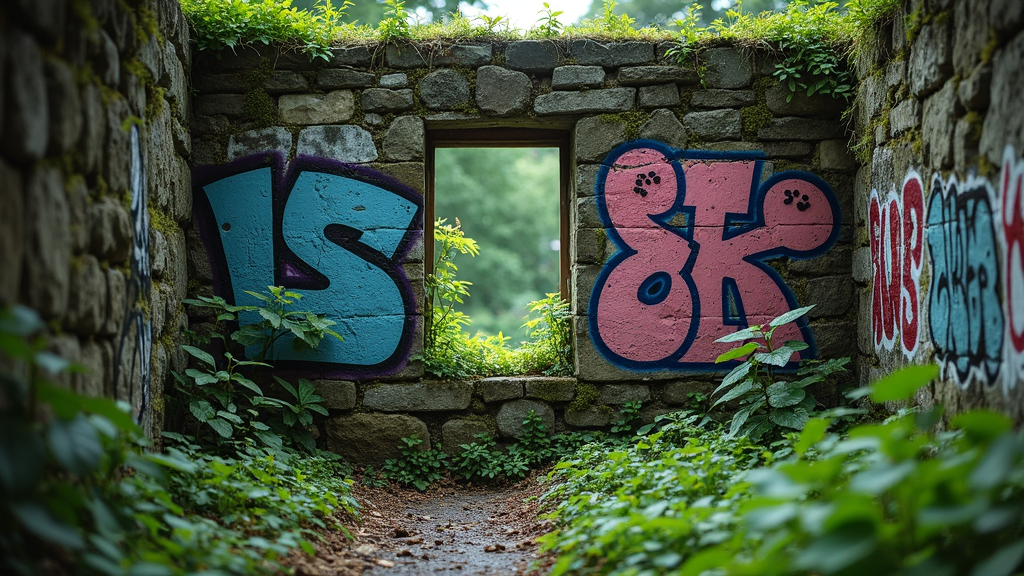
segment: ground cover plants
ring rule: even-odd
[[[792,433],[766,447],[742,435],[730,435],[711,420],[683,412],[663,419],[659,431],[641,436],[622,450],[608,452],[600,445],[587,446],[573,458],[558,464],[550,475],[555,482],[544,498],[557,529],[542,538],[545,547],[559,555],[552,574],[757,574],[936,574],[1007,575],[1020,572],[1024,551],[1024,437],[1005,416],[983,410],[953,416],[946,431],[940,427],[942,407],[926,411],[905,408],[883,422],[860,423],[842,433],[830,431],[837,419],[827,416],[809,419],[800,433]],[[855,393],[870,396],[874,402],[905,401],[939,374],[935,366],[907,368]]]
[[[105,399],[80,396],[55,382],[80,369],[45,350],[44,325],[31,309],[16,307],[0,315],[0,572],[14,574],[40,573],[177,575],[201,572],[225,574],[271,574],[278,569],[278,560],[292,548],[312,551],[316,527],[337,527],[338,513],[356,513],[343,466],[330,454],[303,455],[286,446],[262,447],[252,437],[237,437],[234,449],[215,453],[178,434],[168,434],[168,448],[154,452],[131,416],[128,406]]]

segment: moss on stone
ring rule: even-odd
[[[751,141],[755,139],[758,132],[775,117],[764,103],[760,103],[753,106],[749,106],[741,109],[742,131],[745,140]]]
[[[980,59],[982,63],[990,63],[995,53],[999,46],[999,38],[995,30],[989,29],[989,40],[982,49],[980,53]]]
[[[565,382],[549,381],[544,380],[531,383],[531,397],[542,400],[546,402],[563,402],[561,392],[567,386],[573,386],[575,389],[575,384]]]
[[[266,91],[260,88],[248,90],[244,95],[243,106],[243,114],[253,123],[255,128],[265,128],[276,124],[276,112],[274,100]]]
[[[574,399],[569,405],[567,409],[574,411],[581,411],[585,410],[594,404],[600,395],[599,391],[593,384],[582,382],[578,382],[576,386],[576,395]]]

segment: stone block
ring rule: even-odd
[[[661,380],[677,378],[678,373],[668,371],[646,372],[641,373],[618,367],[606,360],[596,349],[591,339],[587,316],[577,315],[574,319],[574,325],[576,338],[575,355],[576,376],[580,381],[593,382],[618,382],[636,380],[639,376],[646,380]],[[576,308],[578,314],[581,309]]]
[[[564,416],[565,421],[568,425],[579,428],[604,428],[610,425],[615,414],[614,410],[606,406],[591,406],[584,408],[571,408],[566,409]]]
[[[584,118],[577,122],[574,131],[575,154],[577,161],[601,162],[611,150],[626,140],[626,125],[624,121],[617,119],[608,119],[597,116]]]
[[[576,202],[575,222],[576,226],[584,228],[602,228],[604,224],[601,219],[596,200],[594,197],[578,198]]]
[[[107,301],[106,310],[107,314],[99,333],[104,336],[114,336],[119,334],[128,305],[127,298],[127,281],[122,271],[111,268],[106,271],[106,287]]]
[[[375,161],[378,156],[371,134],[362,128],[354,125],[326,125],[324,126],[311,126],[303,129],[299,134],[296,155],[303,155],[334,159],[342,162],[357,163],[365,163]]]
[[[982,111],[988,107],[990,102],[990,94],[989,89],[991,85],[992,77],[992,66],[987,64],[978,67],[966,78],[961,81],[958,87],[958,97],[962,105],[969,110]]]
[[[49,124],[49,103],[42,55],[35,41],[29,35],[15,29],[4,32],[7,45],[4,83],[0,89],[5,92],[2,98],[4,108],[3,113],[4,124],[0,140],[3,152],[13,159],[20,161],[29,161],[41,159],[47,150],[50,129]]]
[[[705,51],[699,55],[707,68],[703,78],[705,85],[711,88],[721,88],[728,89],[745,88],[751,84],[753,73],[753,68],[750,60],[741,50],[734,48],[714,48]]]
[[[685,148],[687,144],[687,131],[671,110],[661,109],[653,112],[650,119],[641,126],[639,136],[644,139],[656,140],[675,148]]]
[[[331,54],[328,65],[332,67],[339,66],[349,66],[359,68],[365,68],[370,66],[373,59],[373,55],[370,45],[355,45],[331,48]]]
[[[384,117],[379,114],[375,113],[369,113],[364,115],[364,124],[371,126],[378,127],[384,124]]]
[[[851,247],[840,244],[833,247],[823,254],[813,258],[806,259],[790,258],[788,265],[788,269],[791,274],[807,276],[840,275],[849,276],[853,264]]]
[[[525,384],[525,397],[537,399],[549,402],[569,402],[575,397],[576,391],[576,379],[571,377],[529,377],[524,378]]]
[[[513,377],[492,377],[480,380],[477,385],[484,402],[488,403],[513,399],[522,398],[524,394],[524,379]]]
[[[329,410],[350,410],[355,407],[357,400],[357,395],[356,386],[354,382],[342,380],[316,380],[312,383],[316,386],[317,394],[324,398],[323,407]]]
[[[759,130],[757,135],[760,140],[816,140],[839,139],[844,137],[844,129],[839,121],[793,117],[786,117],[772,119],[768,124]]]
[[[81,257],[71,275],[71,284],[75,290],[69,290],[69,296],[65,326],[82,336],[91,336],[99,332],[107,315],[106,305],[108,300],[106,292],[107,286],[106,277],[99,264],[98,260],[92,255],[86,255]]]
[[[922,139],[925,157],[930,159],[929,165],[932,170],[942,170],[952,167],[953,153],[953,140],[954,130],[957,114],[957,100],[956,89],[953,81],[948,81],[943,88],[925,100],[923,108],[923,129]]]
[[[621,405],[626,403],[635,401],[646,402],[651,398],[649,385],[643,384],[606,384],[599,387],[599,394],[598,402],[607,405]]]
[[[824,170],[839,170],[846,171],[856,169],[858,164],[856,158],[850,153],[848,142],[842,139],[835,139],[831,140],[824,140],[818,145],[819,163],[819,167]]]
[[[84,372],[73,375],[73,388],[80,394],[91,397],[97,398],[105,396],[105,386],[108,381],[103,358],[103,352],[101,346],[93,341],[81,343],[78,364],[84,368]]]
[[[376,75],[369,73],[346,69],[322,69],[317,72],[317,84],[320,89],[327,90],[349,89],[368,88],[373,86],[376,80]]]
[[[90,251],[101,259],[116,263],[124,262],[128,257],[132,243],[132,228],[128,213],[122,204],[108,197],[99,200],[90,205],[88,209],[88,216],[90,235]]]
[[[369,388],[365,391],[362,405],[364,409],[388,412],[397,412],[401,411],[420,412],[464,410],[469,406],[472,394],[472,385],[466,382],[448,381],[438,381],[436,382],[394,383],[380,384]]]
[[[919,97],[926,96],[941,87],[952,74],[951,46],[948,21],[941,23],[933,23],[922,26],[911,49],[909,68],[910,74],[910,88],[913,95]]]
[[[391,74],[385,74],[380,77],[379,86],[383,88],[393,89],[404,88],[408,87],[408,75],[405,73],[395,73]]]
[[[587,39],[573,41],[570,46],[570,53],[579,65],[595,65],[607,68],[616,68],[650,63],[654,61],[654,46],[651,42],[633,41],[604,43],[594,40]]]
[[[557,45],[551,41],[537,40],[524,40],[510,43],[507,47],[505,53],[505,64],[509,69],[521,71],[530,74],[544,74],[553,70],[557,65],[559,58],[559,50]]]
[[[499,410],[496,419],[499,435],[503,437],[519,438],[523,436],[524,430],[523,423],[530,411],[535,412],[545,424],[549,433],[554,430],[555,424],[554,412],[548,404],[539,401],[526,399],[519,399],[504,403]]]
[[[525,73],[496,66],[482,66],[477,70],[476,93],[476,103],[483,113],[488,115],[503,116],[524,112],[529,105],[532,91],[532,83],[530,79]]]
[[[275,126],[267,128],[255,130],[230,135],[227,150],[227,159],[232,160],[254,154],[272,151],[281,152],[286,158],[292,149],[292,133],[284,127]]]
[[[977,165],[979,150],[979,140],[980,134],[976,127],[966,118],[961,118],[956,123],[953,142],[954,171],[959,174],[964,174]]]
[[[420,81],[419,88],[420,97],[426,107],[432,110],[451,110],[464,105],[469,101],[469,87],[467,79],[460,72],[450,69],[440,69],[428,74]]]
[[[833,323],[816,323],[812,324],[812,331],[818,348],[819,358],[837,358],[855,355],[857,350],[856,337],[856,328],[849,322],[835,322]]]
[[[873,275],[873,266],[871,256],[870,248],[866,247],[856,249],[853,253],[852,268],[852,279],[857,282],[865,284],[869,283],[872,279]]]
[[[54,60],[46,61],[46,79],[49,120],[49,137],[48,152],[52,155],[61,155],[71,150],[77,144],[81,134],[83,123],[81,105],[77,84],[70,68]]]
[[[129,189],[129,177],[131,149],[129,132],[124,129],[125,124],[132,116],[127,100],[121,98],[113,98],[108,102],[106,111],[107,121],[106,138],[103,161],[101,165],[102,173],[111,191],[115,194],[120,194]]]
[[[284,70],[274,70],[261,84],[262,89],[269,94],[273,95],[300,92],[305,92],[309,90],[309,84],[305,76],[297,72]]]
[[[456,418],[443,423],[441,430],[443,452],[452,457],[456,457],[463,452],[462,446],[477,442],[476,436],[484,434],[494,437],[497,425],[484,420],[461,418]]]
[[[361,99],[361,104],[364,112],[381,112],[383,113],[404,111],[413,109],[413,93],[412,89],[391,90],[383,88],[370,88],[362,92]]]
[[[690,68],[674,66],[636,66],[621,68],[617,76],[618,84],[625,86],[643,86],[655,84],[673,83],[678,84],[697,84],[700,79],[696,72]]]
[[[825,94],[816,94],[812,96],[807,96],[805,91],[799,90],[795,93],[791,93],[786,84],[779,83],[768,89],[765,93],[765,104],[773,114],[780,116],[819,116],[835,117],[841,114],[846,105],[844,101]]]
[[[394,178],[400,182],[412,188],[422,195],[425,189],[425,179],[424,164],[420,162],[408,162],[401,163],[373,164],[374,168]]]
[[[759,148],[764,151],[768,158],[800,158],[808,156],[813,150],[813,146],[810,142],[794,141],[789,142],[764,142],[759,144]]]
[[[93,56],[92,61],[94,70],[105,85],[116,90],[120,82],[120,56],[116,45],[111,37],[104,30],[99,30],[92,38],[92,44],[91,51]]]
[[[25,245],[23,266],[22,301],[37,311],[45,319],[62,319],[66,313],[69,290],[69,270],[71,249],[70,220],[70,211],[64,188],[64,183],[59,167],[37,167],[31,172],[25,184]]]
[[[601,169],[601,164],[577,164],[576,172],[575,191],[575,197],[582,198],[596,195],[597,172]],[[625,135],[623,126],[622,138],[624,142]],[[604,158],[602,156],[599,160]]]
[[[682,123],[689,134],[698,138],[714,140],[737,140],[741,137],[742,129],[742,118],[739,110],[727,109],[717,110],[692,112],[683,117]]]
[[[853,288],[852,279],[848,276],[830,276],[818,278],[808,278],[806,286],[806,303],[815,306],[809,313],[809,318],[835,317],[845,315],[851,308],[853,301]]]
[[[887,90],[884,83],[884,79],[876,75],[869,75],[861,80],[858,90],[858,103],[856,108],[857,114],[857,124],[860,126],[868,126],[878,117],[886,100],[886,94]]]
[[[388,459],[392,459],[401,457],[400,446],[405,446],[401,438],[416,437],[424,441],[419,447],[424,450],[430,450],[430,438],[425,422],[411,416],[387,414],[361,413],[330,418],[324,423],[325,437],[324,445],[327,449],[343,456],[349,463],[360,464],[381,465]]]
[[[679,380],[666,383],[662,391],[661,400],[667,404],[679,406],[693,406],[700,403],[695,395],[704,395],[708,400],[717,386],[717,383],[705,381],[693,380]]]
[[[194,113],[198,116],[212,116],[221,115],[230,118],[237,119],[242,118],[245,114],[245,97],[241,94],[211,94],[195,98]]]
[[[21,173],[0,158],[0,206],[4,207],[0,212],[0,260],[4,267],[4,273],[0,275],[0,308],[18,301],[26,243],[26,229],[25,196]]]
[[[660,84],[662,85],[644,86],[639,89],[639,106],[642,108],[650,108],[671,107],[678,106],[680,102],[679,88],[674,84]]]
[[[423,119],[417,116],[402,116],[394,120],[385,134],[381,150],[383,159],[390,161],[403,161],[420,160],[424,159],[425,133]]]
[[[583,88],[590,88],[599,87],[603,85],[605,78],[605,70],[600,66],[590,66],[568,65],[566,66],[560,66],[554,69],[552,74],[551,87],[555,90],[575,90]]]
[[[355,101],[351,90],[335,90],[322,95],[318,94],[289,94],[281,96],[279,100],[279,115],[281,122],[289,124],[309,125],[322,124],[337,124],[346,122],[353,116]]]
[[[990,103],[984,122],[979,148],[980,153],[985,155],[992,164],[1001,166],[1004,147],[1015,142],[1019,146],[1024,146],[1024,104],[1024,91],[1020,90],[1024,83],[1024,68],[1021,64],[1024,60],[1024,34],[1018,34],[995,54],[993,62]],[[1018,15],[1021,9],[1017,7]]]
[[[889,124],[890,136],[896,137],[909,130],[915,128],[920,125],[921,117],[921,112],[920,105],[917,99],[910,98],[900,103],[892,108],[889,115]]]
[[[990,2],[974,2],[963,0],[955,3],[953,13],[952,61],[954,72],[961,77],[967,76],[977,63],[985,48],[986,43],[990,40],[988,21],[988,13]]]
[[[411,68],[447,66],[454,66],[468,68],[475,68],[490,63],[492,56],[492,49],[490,44],[457,44],[435,49],[409,45],[388,45],[385,50],[385,57],[387,65],[394,68]]]
[[[574,243],[574,256],[573,261],[580,264],[603,264],[607,257],[606,247],[608,242],[608,237],[606,231],[602,228],[575,228],[572,232]]]
[[[706,89],[694,91],[691,97],[690,106],[694,108],[735,108],[754,105],[756,102],[756,96],[752,90]]]

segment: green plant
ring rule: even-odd
[[[624,403],[621,407],[617,418],[612,424],[610,429],[613,434],[628,433],[632,432],[635,421],[640,418],[640,414],[642,402],[638,399]]]
[[[453,470],[468,480],[492,480],[501,473],[502,467],[497,460],[495,451],[496,443],[489,434],[478,434],[474,443],[461,445],[462,451],[453,462]]]
[[[542,37],[547,38],[558,36],[562,32],[563,24],[556,18],[564,13],[561,11],[554,11],[547,2],[543,2],[543,10],[537,12],[542,15],[538,20],[538,25],[534,28]]]
[[[385,18],[378,24],[377,33],[379,40],[385,43],[406,40],[410,38],[409,14],[405,7],[405,0],[383,0],[388,7],[385,11]]]
[[[833,372],[844,370],[848,359],[832,361],[817,365],[812,369],[802,369],[797,372],[799,379],[790,381],[784,380],[776,381],[772,370],[789,365],[793,354],[807,348],[807,344],[801,341],[788,341],[780,346],[773,340],[776,330],[799,319],[810,311],[812,306],[792,310],[772,320],[766,325],[754,325],[721,338],[715,342],[747,342],[717,357],[716,364],[747,357],[729,373],[712,395],[725,392],[711,407],[734,400],[739,400],[739,408],[732,418],[729,434],[746,436],[756,441],[766,434],[777,437],[784,428],[800,430],[816,408],[816,399],[805,388],[820,381]]]
[[[572,340],[572,314],[570,305],[557,293],[548,293],[544,299],[533,301],[528,304],[530,313],[540,314],[535,318],[530,318],[522,325],[528,329],[531,340],[523,345],[523,354],[532,359],[535,366],[549,366],[541,371],[546,375],[571,375],[574,371]]]
[[[256,44],[269,45],[275,42],[282,42],[286,48],[300,50],[315,58],[330,59],[330,43],[335,40],[345,26],[341,23],[345,10],[353,4],[347,0],[343,0],[341,7],[336,9],[330,0],[319,0],[311,12],[291,6],[292,0],[181,0],[182,9],[194,31],[193,36],[200,50],[232,49]]]
[[[407,486],[411,485],[422,491],[441,477],[441,472],[445,467],[446,455],[438,450],[423,450],[419,447],[424,441],[415,436],[410,438],[401,438],[404,445],[400,447],[401,457],[396,459],[389,459],[385,462],[382,472],[383,477]]]
[[[818,41],[806,41],[793,44],[781,43],[782,50],[786,50],[783,62],[776,64],[773,74],[788,88],[787,102],[791,101],[795,94],[804,91],[808,97],[817,94],[823,94],[849,101],[854,94],[855,74],[834,47],[826,43]]]
[[[292,396],[293,402],[271,397],[264,397],[259,404],[280,408],[275,420],[270,421],[270,427],[282,435],[290,435],[292,440],[298,445],[310,452],[315,451],[315,441],[308,427],[313,426],[313,412],[328,417],[328,410],[322,406],[324,398],[316,394],[316,387],[308,380],[304,378],[299,378],[297,387],[275,375],[274,377],[278,384]]]

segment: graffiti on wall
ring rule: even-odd
[[[288,338],[280,339],[272,352],[280,367],[297,363],[333,374],[383,374],[398,368],[407,360],[415,326],[415,297],[401,265],[409,248],[422,229],[422,200],[415,191],[374,170],[323,159],[300,157],[285,167],[283,157],[274,153],[235,161],[198,177],[196,200],[212,221],[203,228],[209,251],[222,265],[213,268],[225,272],[215,288],[222,296],[237,303],[256,304],[245,291],[278,285],[303,291],[302,308],[326,314],[343,340],[325,339],[317,350],[296,350]],[[255,313],[240,317],[241,323],[256,321]]]
[[[932,176],[927,193],[926,216],[922,210],[925,193],[920,175],[912,168],[905,177],[901,196],[891,192],[884,198],[873,190],[869,200],[869,240],[873,266],[872,289],[872,333],[877,350],[892,350],[897,338],[906,357],[914,357],[920,338],[921,304],[926,296],[928,334],[945,378],[965,389],[975,384],[992,388],[1000,383],[1006,393],[1024,376],[1024,162],[1018,159],[1014,147],[1006,146],[997,186],[974,174],[964,178]],[[926,295],[920,286],[922,245],[928,245],[929,280]]]
[[[962,181],[952,178],[944,183],[938,175],[932,179],[927,221],[931,274],[928,300],[930,335],[945,376],[966,387],[975,382],[994,384],[999,376],[1002,350],[1003,316],[1000,298],[1000,268],[997,261],[996,216],[993,211],[993,191],[987,180],[975,176]]]
[[[875,349],[892,350],[899,339],[904,355],[911,358],[918,348],[920,331],[920,279],[923,262],[924,230],[924,185],[919,175],[911,170],[905,178],[899,194],[891,190],[884,198],[874,189],[870,195],[868,215],[869,237],[873,271],[873,283],[871,297],[871,318]]]
[[[145,311],[148,306],[151,283],[149,255],[149,220],[147,202],[145,170],[140,147],[140,138],[138,126],[133,125],[130,134],[130,214],[133,240],[130,265],[131,273],[128,283],[126,300],[128,307],[120,332],[120,336],[113,365],[113,380],[117,389],[117,395],[130,403],[137,423],[142,424],[148,413],[150,403],[152,328]]]
[[[597,348],[612,364],[629,369],[715,369],[714,360],[732,345],[714,343],[718,338],[753,324],[762,324],[798,306],[795,297],[783,279],[766,261],[776,257],[813,258],[830,248],[839,233],[840,216],[837,199],[829,186],[815,175],[793,171],[778,173],[762,182],[763,155],[718,154],[676,150],[654,141],[635,141],[612,150],[598,174],[597,201],[602,220],[618,250],[599,273],[589,304],[590,333]],[[813,337],[805,321],[779,329],[777,339],[804,341],[811,346],[800,354],[804,359],[815,354]]]
[[[1024,378],[1024,161],[1019,161],[1013,148],[1008,146],[1004,152],[1000,180],[1002,246],[1004,256],[1003,287],[1006,333],[1004,341],[1004,355],[1006,362],[1003,380],[1005,393],[1015,387],[1019,379]]]

